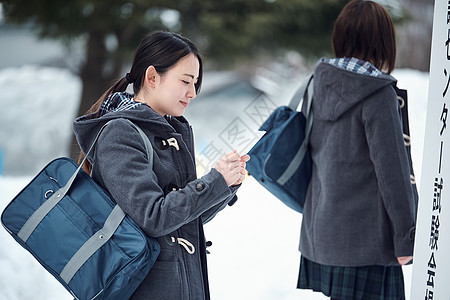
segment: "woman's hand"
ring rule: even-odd
[[[239,156],[236,150],[232,152],[223,156],[216,164],[214,168],[223,176],[228,186],[236,185],[241,183],[245,177],[245,170],[246,162],[251,158],[247,155]]]
[[[413,256],[407,256],[403,257],[397,257],[397,259],[400,265],[404,265],[411,261],[413,258]]]
[[[240,157],[240,167],[241,165],[240,175],[239,179],[233,184],[232,185],[232,186],[241,184],[244,181],[246,173],[246,162],[250,160],[250,156],[246,154]]]

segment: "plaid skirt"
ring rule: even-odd
[[[320,292],[329,297],[344,300],[405,300],[403,272],[401,266],[375,266],[345,267],[322,265],[311,261],[302,256],[300,263],[300,268],[297,288],[302,289],[312,289],[313,291]]]

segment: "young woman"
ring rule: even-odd
[[[336,58],[321,60],[316,67],[314,75],[314,97],[312,108],[314,119],[310,140],[313,170],[303,214],[300,241],[301,258],[298,288],[319,291],[333,299],[349,300],[354,299],[404,299],[404,284],[401,266],[412,260],[415,230],[416,200],[413,186],[410,179],[410,166],[404,142],[399,114],[399,102],[395,90],[396,80],[390,74],[394,67],[396,54],[395,32],[393,23],[387,11],[375,2],[363,0],[352,0],[344,7],[335,23],[332,41]]]
[[[113,120],[100,135],[95,152],[88,160],[92,164],[89,169],[94,179],[108,191],[126,213],[136,221],[146,234],[157,239],[162,249],[157,261],[146,278],[134,293],[132,299],[209,299],[206,258],[206,244],[202,226],[236,198],[236,191],[245,176],[245,164],[249,157],[245,155],[241,157],[234,151],[221,158],[209,173],[200,178],[196,176],[193,135],[190,124],[181,116],[199,91],[202,83],[202,60],[196,47],[191,41],[175,33],[157,31],[147,35],[137,49],[130,72],[111,87],[90,110],[87,115],[77,118],[74,124],[74,130],[81,149],[85,154],[103,123]],[[151,166],[146,157],[145,144],[138,132],[125,119],[129,119],[143,130],[151,142],[154,153],[154,162]],[[133,83],[134,94],[125,93],[125,88]]]

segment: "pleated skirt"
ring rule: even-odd
[[[300,268],[297,288],[302,289],[310,289],[317,292],[321,292],[326,296],[343,300],[405,300],[403,272],[401,266],[372,266],[350,267],[344,267],[323,265],[313,262],[302,256],[300,263]]]

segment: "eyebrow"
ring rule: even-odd
[[[181,75],[186,76],[193,78],[191,79],[195,79],[194,75],[188,74],[186,73]]]

